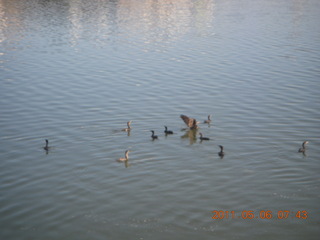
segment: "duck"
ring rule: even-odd
[[[299,152],[303,152],[303,154],[306,150],[306,146],[304,145],[308,144],[308,141],[304,141],[302,144],[302,147],[297,151]]]
[[[129,154],[130,150],[126,150],[125,153],[125,158],[121,158],[117,159],[117,161],[122,162],[130,160],[129,159]]]
[[[122,129],[122,131],[126,131],[127,132],[131,130],[131,122],[133,121],[128,121],[127,124],[127,128]]]
[[[171,134],[173,134],[173,131],[169,130],[167,130],[167,126],[164,126],[165,128],[164,132],[166,135]]]
[[[156,135],[154,135],[154,130],[151,130],[152,134],[151,136],[152,140],[158,139],[158,136]]]
[[[49,143],[48,139],[45,139],[46,144],[43,148],[44,150],[49,151],[49,147],[50,148],[48,145]]]
[[[208,115],[208,119],[203,122],[206,123],[208,124],[211,123],[211,115]]]
[[[180,115],[180,117],[184,122],[191,130],[198,129],[198,124],[197,126],[198,122],[196,120],[196,119],[188,117],[189,116],[184,115]]]
[[[205,137],[204,138],[202,133],[201,133],[199,133],[200,137],[200,139],[201,141],[206,140],[210,140],[210,138]]]
[[[220,152],[218,154],[222,159],[224,155],[225,154],[223,150],[224,150],[224,147],[221,145],[219,145],[220,149]]]

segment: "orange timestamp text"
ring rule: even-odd
[[[213,214],[211,218],[215,220],[222,219],[274,219],[272,218],[281,219],[295,218],[298,219],[307,219],[308,217],[308,212],[304,210],[295,211],[283,210],[276,211],[266,210],[255,211],[251,210],[245,210],[238,213],[232,210],[232,211],[215,210],[211,212]]]

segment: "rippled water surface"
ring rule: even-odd
[[[136,0],[95,0],[91,1],[71,0],[0,0],[0,239],[271,239],[318,239],[320,232],[319,204],[320,200],[320,97],[320,56],[320,2],[316,0],[222,0]],[[185,114],[201,122],[198,132],[186,131],[179,114]],[[215,210],[230,211],[229,218],[212,219]],[[117,162],[127,149],[131,150],[128,162]],[[305,155],[297,152],[304,140],[309,141]],[[132,130],[128,133],[120,130],[132,119]],[[290,211],[288,218],[278,219],[278,211]],[[220,159],[218,145],[224,145],[226,155]],[[173,135],[164,136],[164,125],[174,131]],[[272,219],[264,219],[263,211],[272,211]],[[210,125],[202,123],[210,113],[213,119]],[[152,141],[150,130],[154,130],[160,139]],[[254,219],[241,219],[248,216],[246,211],[254,211]],[[199,132],[203,133],[210,141],[199,141]],[[43,150],[45,139],[49,140],[50,151]]]

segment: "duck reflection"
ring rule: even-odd
[[[183,135],[180,137],[184,139],[188,138],[190,143],[190,145],[196,142],[197,140],[197,129],[189,129],[191,130],[187,130],[184,135]]]
[[[127,168],[131,166],[132,165],[128,162],[130,161],[124,161],[124,165],[126,169]]]
[[[127,168],[131,166],[131,165],[127,159],[126,161],[122,161],[123,165],[124,163],[125,168]],[[118,162],[120,162],[119,160]]]

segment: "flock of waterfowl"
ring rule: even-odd
[[[196,121],[196,119],[191,118],[185,115],[180,115],[181,119],[183,120],[190,130],[194,130],[199,128],[198,126],[199,122]],[[117,159],[117,161],[122,162],[127,162],[129,159],[129,154],[130,150],[126,150],[125,152],[125,156],[126,157]],[[130,132],[131,130],[131,122],[133,121],[128,121],[127,124],[127,128],[122,129],[122,131]],[[221,158],[223,158],[225,154],[223,150],[224,150],[223,146],[221,145],[219,145],[220,149],[220,153],[219,151],[218,154]],[[167,126],[164,126],[165,129],[164,132],[166,136],[169,135],[174,134],[173,131],[170,130],[169,131]],[[199,138],[201,142],[210,140],[210,138],[206,137],[205,138],[201,132],[199,133],[200,137]],[[156,136],[154,130],[150,130],[151,134],[151,139],[153,140],[157,140],[158,138],[157,134]],[[208,119],[202,123],[209,124],[211,123],[211,115],[208,115]]]
[[[199,122],[195,121],[197,120],[189,117],[185,115],[180,115],[181,118],[187,126],[188,126],[189,130],[195,130],[199,128],[198,126]],[[122,162],[127,162],[129,159],[129,154],[130,150],[126,150],[125,152],[125,156],[126,157],[117,159],[117,161]],[[308,143],[308,141],[304,141],[301,148],[299,148],[298,152],[305,154],[306,150],[306,146]],[[219,154],[220,158],[223,158],[225,154],[224,152],[224,148],[222,145],[218,145],[220,149],[221,150],[217,153]],[[128,121],[127,124],[127,128],[122,129],[121,131],[130,132],[132,128],[131,127],[131,122],[133,121]],[[47,154],[50,148],[48,139],[45,139],[46,145],[42,148],[47,152]],[[199,132],[200,137],[199,138],[201,142],[210,140],[210,138],[206,137],[205,138],[201,132]],[[164,126],[165,128],[164,132],[166,136],[169,135],[173,134],[173,131],[169,130],[168,130],[167,126]],[[157,134],[156,136],[154,130],[151,130],[151,139],[154,140],[158,139],[158,138]],[[207,119],[202,123],[210,124],[211,122],[211,115],[208,115]]]

